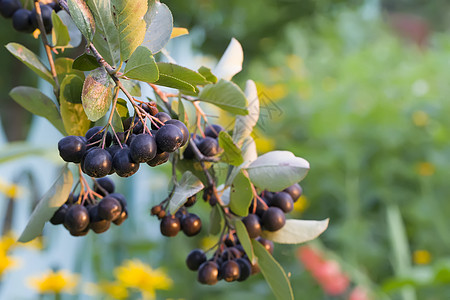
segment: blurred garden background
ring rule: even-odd
[[[166,50],[181,64],[196,69],[202,65],[214,66],[233,36],[241,42],[245,54],[243,71],[235,76],[242,88],[249,77],[257,83],[262,108],[259,122],[254,136],[259,151],[288,150],[310,162],[311,170],[302,183],[304,194],[291,214],[295,218],[320,220],[330,218],[329,229],[317,240],[301,246],[276,245],[274,254],[289,275],[296,299],[424,299],[431,300],[450,299],[450,184],[450,17],[450,3],[443,0],[352,1],[310,0],[249,1],[227,0],[205,0],[189,1],[174,0],[165,2],[173,12],[175,26],[188,28],[191,34],[171,40]],[[137,299],[144,297],[162,299],[274,299],[262,275],[254,276],[244,283],[220,283],[212,287],[198,285],[195,273],[185,267],[185,256],[194,248],[208,248],[212,241],[205,232],[194,238],[179,236],[169,239],[160,236],[158,220],[149,216],[149,209],[167,195],[167,185],[171,171],[168,165],[146,170],[128,179],[113,177],[119,189],[129,200],[129,219],[121,226],[100,235],[89,233],[86,237],[74,238],[58,226],[46,226],[43,237],[28,245],[14,243],[26,223],[33,206],[53,182],[62,163],[58,156],[56,145],[61,136],[46,120],[31,115],[16,104],[7,94],[16,85],[29,85],[50,89],[2,47],[0,51],[0,234],[0,299],[54,299],[55,295],[64,299]],[[1,19],[0,41],[3,46],[12,40],[37,51],[42,45],[30,35],[18,34],[11,29],[10,20]],[[200,216],[208,216],[208,207],[202,203],[193,208]],[[227,126],[227,116],[218,114],[214,122]],[[68,53],[75,57],[84,50],[80,48]]]

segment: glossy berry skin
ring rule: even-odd
[[[115,153],[122,149],[123,148],[128,148],[128,145],[126,144],[122,144],[122,147],[119,146],[121,145],[115,144],[114,144],[109,147],[105,149],[109,152],[112,158],[114,158]]]
[[[193,249],[188,255],[186,259],[186,263],[189,269],[193,271],[197,271],[201,264],[203,264],[207,259],[207,258],[204,252],[200,249]]]
[[[157,153],[155,157],[151,160],[147,162],[148,165],[152,167],[156,167],[157,166],[165,163],[169,160],[170,154],[167,152],[160,152],[162,153]]]
[[[261,237],[260,236],[257,240],[258,242],[262,244],[267,251],[271,254],[273,254],[274,249],[274,245],[272,241],[265,239]]]
[[[89,223],[89,214],[87,209],[83,206],[76,204],[70,207],[67,211],[65,215],[64,222],[64,226],[72,233],[76,233],[80,232],[84,230],[88,227]]]
[[[156,142],[154,137],[148,134],[138,134],[133,140],[130,145],[130,153],[133,160],[137,163],[141,163],[148,162],[156,156],[157,151],[157,147]]]
[[[248,259],[242,258],[238,258],[236,261],[236,262],[239,266],[239,276],[237,280],[238,281],[240,282],[246,280],[251,274],[251,265]]]
[[[262,217],[262,224],[264,228],[265,229],[269,231],[276,231],[280,229],[284,226],[286,221],[285,216],[285,215],[281,209],[277,207],[269,207],[264,213]]]
[[[176,236],[180,230],[181,226],[180,221],[178,218],[173,215],[167,215],[169,216],[164,216],[161,221],[160,228],[162,235],[170,237]]]
[[[131,152],[129,148],[123,148],[125,149],[118,150],[114,156],[113,160],[112,161],[112,168],[114,169],[118,176],[123,177],[127,177],[131,176],[136,173],[139,169],[139,164],[134,161],[131,157]]]
[[[198,148],[201,153],[206,156],[214,156],[218,154],[219,150],[219,145],[216,139],[215,139],[211,137],[206,137],[198,144]]]
[[[195,155],[192,144],[190,143],[194,143],[197,148],[199,143],[200,143],[201,139],[196,136],[195,138],[192,138],[189,141],[187,146],[186,147],[184,152],[183,153],[183,157],[186,159],[194,159],[195,157]],[[191,136],[192,137],[192,134]]]
[[[61,207],[56,210],[50,221],[51,224],[56,225],[63,224],[64,222],[65,216],[68,210],[68,206],[67,204],[63,204]]]
[[[218,264],[212,261],[207,261],[200,265],[200,266],[198,270],[198,276],[197,278],[200,283],[209,285],[213,285],[217,283],[218,281],[219,269]]]
[[[158,112],[158,110],[155,104],[150,102],[148,103],[140,103],[139,106],[143,108],[147,113],[153,116],[155,116]]]
[[[136,134],[142,133],[144,128],[142,121],[137,116],[133,117],[133,116],[128,118],[123,122],[124,130],[129,130],[132,125],[132,132]],[[134,118],[134,123],[133,121]]]
[[[228,247],[222,252],[222,256],[221,256],[224,260],[228,260],[234,258],[240,258],[242,255],[240,251],[235,247]]]
[[[224,129],[222,126],[221,126],[217,124],[213,124],[206,127],[204,133],[205,135],[211,137],[215,139],[218,138],[220,132],[225,130]]]
[[[105,133],[104,129],[101,133],[99,132],[104,128],[101,126],[96,126],[91,128],[86,132],[85,136],[88,144],[92,144],[96,142],[95,146],[97,146],[101,147],[101,141]],[[109,147],[112,141],[112,136],[111,132],[108,131],[106,134],[105,145],[105,147]]]
[[[128,217],[128,212],[126,208],[125,209],[124,208],[118,218],[113,221],[114,224],[118,226],[122,224]]]
[[[59,153],[62,159],[67,162],[80,163],[86,151],[86,145],[84,141],[80,137],[76,136],[67,136],[63,138],[58,142],[58,147]]]
[[[181,228],[185,235],[188,236],[193,236],[197,234],[201,231],[202,225],[201,219],[198,216],[190,213],[188,214],[182,218],[181,223]]]
[[[103,177],[109,174],[112,168],[112,158],[108,151],[100,148],[95,148],[85,154],[83,166],[84,168],[84,172],[88,175],[92,177],[98,178]]]
[[[25,9],[19,9],[13,14],[12,18],[13,28],[17,31],[19,32],[30,33],[34,31],[36,27],[34,27],[31,21],[31,13],[29,10]]]
[[[157,121],[154,122],[158,125],[156,126],[152,123],[151,128],[154,129],[162,128],[160,127],[164,125],[160,123],[165,123],[167,121],[173,119],[167,113],[163,112],[158,112],[158,113],[153,116],[157,118],[161,121],[159,122]]]
[[[12,17],[15,12],[22,7],[19,1],[17,0],[1,0],[0,3],[0,13],[3,17],[8,18]]]
[[[113,181],[109,178],[105,177],[106,178],[101,178],[96,180],[96,184],[94,186],[94,191],[102,196],[104,196],[107,194],[113,193],[115,190],[115,185]]]
[[[239,265],[236,261],[232,260],[227,260],[229,261],[225,261],[221,266],[220,271],[222,277],[225,281],[230,282],[237,280],[239,277]]]
[[[189,138],[190,135],[188,129],[184,123],[180,121],[175,119],[172,119],[167,121],[166,120],[165,124],[171,124],[176,126],[180,129],[183,134],[183,139],[180,147],[184,146],[187,142]]]
[[[98,204],[98,214],[100,218],[105,220],[112,221],[116,220],[120,215],[122,211],[122,207],[119,201],[113,197],[109,196],[104,197]]]
[[[112,197],[119,201],[120,204],[122,208],[122,212],[123,211],[127,208],[127,201],[125,197],[122,194],[118,193],[112,193],[107,196]]]
[[[44,5],[40,4],[41,13],[45,30],[47,34],[51,33],[52,27],[52,21],[51,16],[53,9],[52,7],[48,5]],[[34,28],[39,28],[37,18],[37,14],[35,8],[31,11],[31,21],[33,25]]]
[[[161,127],[157,132],[155,136],[157,146],[160,152],[168,152],[170,153],[176,151],[180,147],[183,140],[183,134],[180,129],[176,125],[168,124]]]
[[[298,199],[299,199],[302,194],[302,190],[301,186],[297,183],[296,183],[291,186],[283,190],[285,192],[289,194],[295,203]]]
[[[259,217],[254,214],[250,214],[245,217],[242,220],[246,228],[250,238],[256,238],[261,235],[262,231]]]
[[[274,196],[270,202],[270,206],[272,206],[280,208],[284,213],[288,213],[292,211],[293,209],[294,203],[291,196],[288,193],[284,192],[279,192],[274,195]]]
[[[97,205],[93,205],[88,209],[89,213],[90,222],[89,223],[89,228],[93,231],[98,234],[107,231],[110,227],[111,222],[102,218],[98,215],[98,207]]]

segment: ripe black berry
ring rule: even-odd
[[[86,151],[86,145],[80,137],[76,136],[67,136],[63,138],[58,142],[58,147],[59,153],[61,157],[64,161],[69,162],[80,163],[82,158]]]
[[[19,9],[12,15],[13,28],[19,32],[30,33],[34,31],[36,27],[33,26],[31,19],[31,11],[30,11],[26,9]]]
[[[89,219],[90,217],[89,228],[92,230],[96,233],[102,233],[108,230],[110,227],[111,222],[100,217],[98,213],[98,205],[94,205],[89,208]]]
[[[198,148],[201,153],[206,156],[215,156],[219,151],[219,145],[216,139],[207,136],[198,144]]]
[[[15,12],[22,7],[20,2],[17,0],[2,0],[0,3],[0,13],[3,17],[8,18],[12,17]]]
[[[121,213],[118,218],[113,221],[114,224],[118,226],[122,224],[128,217],[128,212],[126,208],[123,208]]]
[[[180,147],[184,137],[182,132],[176,125],[168,124],[163,126],[157,131],[155,139],[156,139],[156,143],[158,148],[161,152],[173,152]]]
[[[123,211],[127,208],[127,201],[125,197],[122,194],[118,193],[112,193],[107,196],[112,197],[119,201],[120,204],[122,208],[122,212]]]
[[[98,206],[98,214],[101,218],[109,221],[113,221],[119,217],[122,211],[122,209],[121,205],[119,201],[113,197],[108,195],[109,196],[105,196],[99,203]]]
[[[147,162],[148,165],[152,167],[155,167],[162,164],[166,163],[169,159],[170,154],[167,152],[160,152],[162,153],[157,153],[155,157],[151,160]]]
[[[213,124],[206,127],[204,133],[205,135],[211,137],[215,139],[218,138],[220,132],[225,130],[224,129],[222,126],[221,126],[217,124]]]
[[[164,123],[169,120],[172,119],[167,113],[163,112],[159,112],[155,114],[154,117],[158,118],[162,123]],[[152,123],[151,128],[153,129],[157,129],[164,125],[157,121],[154,122],[158,125],[156,126]]]
[[[128,177],[134,174],[138,171],[139,167],[139,164],[134,161],[131,157],[131,153],[129,148],[123,148],[115,153],[114,157],[112,161],[112,168],[114,169],[118,176],[123,177]]]
[[[217,283],[218,281],[219,269],[217,263],[216,263],[212,261],[207,261],[200,265],[200,266],[198,270],[198,276],[197,278],[200,283],[204,284],[213,285]]]
[[[105,131],[102,126],[95,126],[87,131],[85,135],[88,144],[92,144],[96,142],[99,142],[94,145],[101,146],[101,141],[105,133]],[[106,134],[105,147],[107,147],[111,144],[112,140],[112,136],[111,132],[108,131]],[[101,132],[99,131],[104,130]]]
[[[228,260],[221,265],[221,272],[220,272],[222,276],[225,281],[230,282],[237,280],[239,277],[239,265],[236,261],[232,260]]]
[[[286,192],[279,192],[274,195],[274,196],[270,202],[270,205],[276,207],[280,208],[284,213],[288,213],[292,211],[293,209],[294,203],[291,196]]]
[[[201,229],[202,225],[201,219],[196,215],[190,213],[183,217],[183,218],[181,222],[181,228],[182,230],[186,236],[193,236],[199,233]]]
[[[113,193],[115,189],[115,185],[113,181],[109,178],[105,177],[104,178],[96,179],[96,183],[94,186],[94,191],[102,196],[104,196],[107,194]]]
[[[237,280],[238,281],[243,281],[247,279],[251,274],[251,265],[248,259],[244,258],[240,258],[236,260],[236,261],[239,266],[239,276]]]
[[[123,125],[125,131],[129,130],[132,125],[132,132],[136,134],[143,132],[144,127],[142,122],[139,118],[138,116],[133,117],[133,116],[124,120]],[[133,121],[134,119],[134,123]]]
[[[41,13],[43,21],[46,34],[50,33],[52,29],[52,21],[51,16],[53,9],[52,7],[48,5],[44,5],[40,4]],[[32,23],[34,28],[39,28],[37,18],[37,14],[35,8],[34,8],[31,13],[31,21]]]
[[[243,218],[242,221],[244,224],[246,228],[250,238],[256,238],[261,235],[262,229],[261,231],[261,226],[260,221],[258,216],[254,214],[249,214],[249,215]]]
[[[156,143],[154,137],[148,134],[137,134],[130,145],[130,153],[133,160],[138,163],[143,163],[148,161],[152,159],[156,156],[157,148]]]
[[[265,229],[269,231],[276,231],[280,229],[284,226],[286,221],[285,216],[283,212],[280,208],[276,207],[269,207],[264,213],[262,217],[262,224],[264,228]]]
[[[301,186],[297,183],[294,184],[283,190],[283,191],[288,193],[290,195],[294,202],[295,202],[299,199],[302,194],[302,190]]]
[[[205,252],[200,249],[194,249],[196,250],[192,250],[188,255],[186,259],[186,263],[188,267],[190,270],[195,271],[199,268],[201,264],[205,262],[207,258],[206,257]]]
[[[195,196],[197,195],[194,195],[192,196],[186,199],[188,200],[184,203],[185,208],[186,207],[190,207],[193,206],[196,202],[197,197]]]
[[[183,134],[183,139],[180,147],[184,146],[188,140],[190,135],[188,129],[184,123],[180,121],[175,119],[173,119],[166,121],[165,124],[171,124],[176,126],[180,129]]]
[[[274,249],[274,245],[272,241],[265,239],[261,237],[260,236],[257,240],[258,242],[262,244],[267,251],[271,254],[273,254]]]
[[[68,206],[67,204],[63,204],[54,214],[50,220],[50,223],[54,225],[56,225],[63,224],[64,222],[65,216],[67,212],[68,208]]]
[[[162,235],[170,237],[176,236],[179,231],[181,226],[180,221],[178,218],[173,215],[170,215],[163,217],[161,221],[160,228]]]
[[[111,156],[108,151],[100,148],[93,148],[92,150],[87,152],[83,160],[84,161],[83,166],[84,172],[88,175],[92,177],[97,177],[95,178],[103,177],[109,174],[112,168],[112,160]]]
[[[75,233],[80,232],[84,230],[88,227],[89,223],[89,215],[88,211],[85,207],[81,205],[75,204],[70,207],[67,211],[65,215],[64,221],[64,225],[71,233]]]

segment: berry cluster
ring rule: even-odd
[[[108,178],[102,178],[95,181],[94,190],[84,191],[78,195],[70,194],[66,202],[55,212],[50,221],[53,225],[58,225],[63,224],[66,229],[74,236],[83,236],[87,234],[90,229],[96,233],[102,233],[106,231],[110,228],[111,222],[117,225],[121,225],[128,217],[127,206],[127,202],[124,196],[118,193],[114,193],[115,187],[114,183]]]
[[[17,31],[27,33],[31,33],[38,28],[38,17],[35,8],[31,11],[22,7],[20,0],[0,0],[0,13],[3,17],[8,18],[12,18],[13,28]],[[45,5],[40,4],[40,8],[46,34],[49,34],[52,30],[52,18],[51,20],[52,11],[58,12],[61,8],[57,3],[53,2]]]
[[[79,163],[83,172],[89,176],[98,178],[115,173],[121,177],[129,177],[137,172],[141,163],[146,163],[153,168],[168,161],[169,154],[186,144],[189,137],[189,131],[183,122],[173,119],[166,113],[157,111],[156,107],[151,104],[144,103],[139,106],[145,113],[145,120],[138,116],[129,118],[124,121],[124,132],[114,133],[114,140],[111,132],[100,126],[93,127],[87,131],[84,137],[76,136],[67,136],[60,140],[58,144],[59,153],[63,160],[67,162]],[[149,118],[153,129],[149,129],[145,122]]]
[[[203,156],[209,157],[216,156],[221,150],[219,146],[218,139],[219,133],[225,129],[222,126],[215,124],[206,127],[204,133],[205,137],[203,138],[197,135],[193,136],[190,141],[183,154],[184,159],[191,159],[195,158],[195,154],[191,142],[195,143],[196,146]]]

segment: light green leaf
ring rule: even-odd
[[[172,88],[180,90],[187,94],[191,95],[195,95],[197,94],[197,90],[195,87],[188,83],[172,76],[160,73],[159,76],[159,80],[154,84],[158,85]]]
[[[54,47],[64,47],[68,46],[70,41],[70,37],[69,32],[67,27],[62,21],[59,16],[54,12],[56,11],[52,11],[52,13],[51,17],[53,26],[52,35],[52,42]]]
[[[309,164],[304,158],[296,157],[290,151],[271,151],[259,157],[248,166],[246,167],[251,181],[257,187],[274,192],[280,191],[290,186],[295,183],[300,182],[307,174],[309,170]]]
[[[123,124],[122,119],[116,107],[114,111],[112,121],[112,125],[116,133],[117,132],[124,132]]]
[[[243,159],[241,151],[233,142],[233,141],[230,135],[225,131],[221,131],[219,134],[219,145],[224,151],[221,157],[221,161],[226,162],[234,166],[238,166],[242,164],[243,163]]]
[[[75,69],[82,71],[90,71],[98,68],[99,66],[98,62],[97,62],[96,58],[91,55],[86,54],[88,53],[83,53],[83,54],[76,58],[73,62],[72,68]]]
[[[143,42],[146,30],[146,23],[144,20],[144,16],[147,11],[147,0],[135,0],[131,1],[127,0],[111,0],[112,13],[114,22],[119,34],[120,55],[122,61],[126,61],[140,44]]]
[[[186,117],[185,108],[182,100],[181,97],[179,97],[178,102],[178,112],[179,120],[184,123],[186,124]]]
[[[56,85],[51,74],[47,67],[41,62],[37,55],[22,45],[15,43],[10,43],[6,45],[7,50],[26,65],[28,67],[40,77],[47,81],[53,85]]]
[[[127,105],[127,101],[121,98],[118,98],[116,106],[117,111],[119,115],[122,119],[128,118],[130,116],[129,113]]]
[[[249,115],[241,116],[236,116],[235,124],[233,132],[233,140],[236,145],[242,146],[244,139],[250,135],[259,118],[260,108],[257,89],[255,83],[251,80],[246,81],[245,95],[249,102],[248,107]]]
[[[108,74],[104,68],[98,68],[98,69],[91,71],[87,77],[84,82],[82,96],[82,101],[85,112],[89,119],[90,120],[95,122],[104,116],[108,111],[111,105],[112,100],[113,96],[114,85]]]
[[[130,94],[131,95],[135,97],[141,97],[141,90],[139,82],[133,80],[129,80],[121,79],[121,82],[125,88]]]
[[[120,50],[119,33],[115,25],[112,13],[110,0],[88,0],[87,3],[93,14],[96,22],[96,32],[93,39],[93,44],[102,56],[111,66],[115,67],[120,64]]]
[[[34,114],[45,118],[57,129],[64,135],[66,134],[62,120],[58,109],[55,103],[48,97],[37,89],[30,87],[19,86],[12,89],[9,94],[17,103],[30,112]]]
[[[82,35],[75,24],[70,16],[65,10],[60,10],[57,14],[60,19],[66,27],[67,27],[70,38],[69,46],[72,47],[78,47],[81,43],[82,39]]]
[[[58,81],[60,83],[63,81],[67,74],[68,75],[72,75],[70,74],[76,75],[82,79],[83,81],[85,77],[84,72],[72,68],[74,62],[73,59],[64,57],[60,57],[55,60],[55,67],[57,75]]]
[[[147,47],[154,55],[158,52],[166,45],[170,38],[172,32],[173,26],[173,18],[170,10],[165,4],[158,1],[151,1],[151,5],[144,18],[147,25],[145,36],[142,46]]]
[[[34,145],[27,142],[9,142],[0,148],[0,163],[2,163],[17,159],[31,155],[38,155],[46,153],[49,150],[42,148],[38,148]]]
[[[133,52],[127,63],[124,71],[124,75],[129,78],[139,80],[145,82],[154,82],[158,80],[159,76],[158,68],[156,64],[155,60],[152,54],[148,48],[140,46]]]
[[[209,233],[212,235],[216,235],[220,233],[224,225],[224,218],[222,214],[222,211],[220,210],[219,205],[216,205],[212,207],[209,220],[210,220],[209,229]]]
[[[251,263],[253,264],[257,261],[256,260],[254,256],[253,248],[250,237],[249,236],[246,228],[242,221],[239,219],[235,219],[234,222],[236,233],[240,242],[244,249],[244,250],[248,257]]]
[[[253,195],[250,180],[240,171],[236,176],[233,181],[230,188],[230,200],[229,207],[233,213],[239,216],[248,216],[248,209],[250,205],[253,198]]]
[[[255,240],[252,240],[252,242],[254,253],[257,258],[258,264],[265,279],[272,291],[275,296],[277,300],[294,300],[294,297],[291,285],[288,278],[280,265],[265,248],[262,244]]]
[[[88,43],[92,41],[95,31],[95,23],[94,18],[90,10],[85,1],[81,0],[68,0],[67,2],[72,19],[80,31],[86,39]]]
[[[163,62],[159,62],[157,63],[160,74],[169,76],[174,77],[190,84],[194,86],[199,85],[203,85],[208,83],[206,79],[199,73],[190,69],[176,64]]]
[[[297,244],[306,242],[315,239],[327,229],[329,221],[329,218],[321,221],[288,219],[286,223],[283,228],[279,230],[274,232],[264,231],[262,235],[265,238],[281,244]]]
[[[73,176],[66,163],[57,179],[53,185],[41,199],[31,215],[27,224],[18,241],[24,243],[31,241],[42,233],[45,222],[49,221],[57,209],[65,203],[71,190],[73,181]]]
[[[241,165],[237,166],[230,167],[225,184],[226,186],[230,186],[233,181],[235,177],[239,172],[242,169],[248,166],[252,161],[256,160],[258,156],[257,155],[256,145],[252,137],[248,136],[243,142],[242,147],[241,145],[242,153],[243,161],[244,161]]]
[[[204,187],[203,183],[194,175],[190,171],[186,171],[182,176],[181,180],[177,184],[173,193],[169,201],[169,213],[174,214],[187,200],[187,198],[192,196],[196,194],[201,191]]]
[[[248,111],[247,106],[248,106],[248,102],[244,94],[239,87],[235,84],[229,81],[221,79],[218,83],[206,85],[199,95],[200,100],[202,101],[211,103],[229,112],[241,115],[247,115]]]
[[[83,87],[83,80],[76,75],[67,75],[61,83],[60,92],[60,99],[61,115],[66,131],[68,135],[84,136],[91,125],[91,121],[87,117],[83,108],[81,99]]]
[[[199,73],[206,78],[205,79],[211,83],[216,83],[218,80],[216,76],[210,71],[212,70],[204,66],[203,66],[198,69],[198,73]]]
[[[215,68],[214,68],[213,72],[218,78],[227,80],[231,80],[231,78],[242,70],[243,58],[243,50],[241,44],[234,38],[232,38],[228,46]]]

